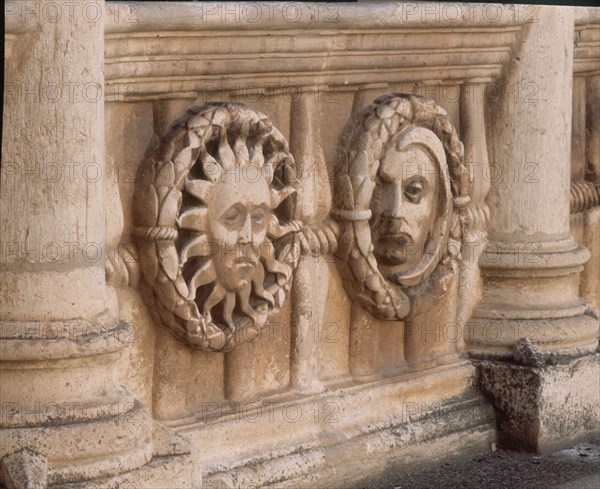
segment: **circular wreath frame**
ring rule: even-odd
[[[333,217],[339,224],[338,248],[336,254],[339,270],[347,293],[375,317],[387,320],[402,320],[412,311],[410,297],[414,297],[433,287],[432,281],[437,280],[444,272],[439,265],[460,259],[460,245],[463,233],[462,210],[470,203],[469,186],[469,173],[464,163],[464,150],[456,132],[447,115],[446,111],[434,102],[411,94],[392,93],[377,98],[348,122],[340,138],[335,168]],[[406,283],[399,285],[392,282],[381,274],[374,254],[369,221],[371,217],[370,206],[380,162],[385,153],[387,143],[410,126],[422,127],[433,132],[441,142],[445,152],[452,198],[448,216],[448,231],[443,238],[445,242],[437,254],[435,266],[425,268],[419,278],[413,277]]]
[[[264,142],[265,162],[270,161],[274,174],[282,164],[286,168],[282,173],[286,185],[295,182],[295,162],[284,137],[272,124],[267,116],[238,103],[221,102],[210,102],[202,105],[190,107],[185,115],[174,122],[150,157],[144,161],[140,168],[134,198],[134,235],[143,279],[140,283],[142,296],[156,322],[166,328],[178,339],[191,348],[203,351],[230,351],[238,341],[251,339],[258,334],[257,328],[263,327],[268,313],[278,309],[291,286],[291,273],[283,280],[277,280],[270,285],[278,305],[257,312],[258,325],[249,319],[233,331],[206,319],[200,311],[194,299],[189,299],[189,289],[182,273],[182,265],[176,243],[179,232],[178,218],[182,207],[182,194],[188,173],[206,151],[206,144],[221,137],[224,131],[239,129],[240,124],[248,124],[250,131],[255,131]],[[296,268],[297,259],[290,252],[290,269]],[[289,252],[289,246],[283,249],[278,258]]]

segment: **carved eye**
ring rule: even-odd
[[[231,208],[224,214],[222,218],[226,223],[231,224],[235,224],[237,221],[239,217],[239,211],[235,208]]]
[[[404,194],[407,199],[408,200],[413,203],[417,203],[421,200],[422,194],[423,186],[422,182],[417,181],[413,181],[406,186],[404,190]]]
[[[266,216],[264,212],[265,211],[259,211],[252,214],[252,221],[257,224],[261,225],[264,223]]]

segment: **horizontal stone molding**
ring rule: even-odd
[[[488,83],[497,80],[507,62],[524,26],[535,21],[536,6],[488,4],[397,3],[385,5],[304,4],[296,3],[272,4],[209,2],[170,4],[131,2],[124,4],[108,2],[104,16],[105,30],[105,100],[113,102],[197,97],[198,93],[225,92],[243,89],[249,94],[274,94],[321,84],[324,91],[343,90],[369,83],[422,82],[432,84],[454,84],[469,81]],[[600,21],[592,10],[576,9],[574,74],[585,76],[599,73],[600,39]],[[32,30],[36,20],[42,13],[25,15],[16,8],[5,12],[7,56],[18,36]]]
[[[539,351],[543,360],[560,358],[565,359],[593,354],[598,346],[598,328],[596,319],[583,314],[579,316],[535,319],[524,317],[518,317],[518,313],[507,311],[503,319],[495,318],[480,318],[484,313],[478,312],[479,317],[470,320],[466,340],[469,345],[469,355],[478,358],[491,358],[509,360],[514,358],[514,346],[517,341],[524,339],[530,339]]]
[[[294,487],[303,487],[307,480],[318,481],[334,487],[333,483],[344,479],[347,487],[366,487],[356,484],[366,476],[375,476],[400,459],[404,467],[418,464],[423,449],[439,461],[456,454],[453,450],[440,450],[440,446],[457,448],[465,443],[471,443],[473,447],[485,447],[491,443],[494,437],[489,430],[491,416],[478,400],[466,400],[447,405],[442,409],[406,423],[399,422],[385,426],[377,426],[370,432],[345,440],[341,437],[331,437],[329,441],[336,442],[322,447],[306,447],[289,454],[272,454],[272,458],[253,460],[222,472],[207,473],[204,479],[209,487],[212,483],[219,488],[224,481],[226,487],[252,487],[259,483],[262,488],[283,482]],[[368,475],[361,467],[368,463]],[[356,463],[357,458],[361,458],[361,464]],[[346,454],[342,458],[340,452]]]
[[[135,469],[144,465],[152,458],[152,447],[147,428],[149,418],[147,412],[137,403],[134,409],[102,419],[92,421],[83,419],[78,422],[60,425],[42,425],[34,427],[25,427],[5,428],[0,431],[1,456],[25,447],[48,458],[49,462],[48,481],[49,485],[105,477]]]
[[[585,301],[581,300],[577,304],[565,305],[561,307],[550,307],[542,308],[525,307],[497,306],[481,307],[476,310],[474,318],[481,318],[512,321],[513,320],[526,320],[547,319],[552,318],[557,319],[577,316],[583,314],[586,310],[586,306]]]
[[[266,92],[282,87],[293,96],[297,87],[323,83],[321,90],[333,92],[336,86],[378,82],[408,82],[453,83],[474,79],[488,83],[499,76],[503,66],[510,58],[510,48],[521,28],[512,26],[488,28],[458,27],[451,29],[361,29],[357,32],[320,32],[317,40],[311,32],[286,31],[246,33],[208,32],[160,32],[108,34],[106,40],[106,89],[109,99],[172,98],[174,93],[185,94],[257,89]],[[239,45],[245,46],[244,52],[239,52]]]
[[[194,472],[193,463],[189,456],[165,456],[163,457],[154,457],[149,463],[138,469],[96,480],[71,483],[60,482],[49,486],[49,489],[65,489],[116,488],[121,487],[135,489],[140,487],[147,488],[160,488],[175,487],[185,489],[197,487],[194,483],[201,480],[201,475]]]
[[[138,412],[138,407],[131,396],[123,394],[108,397],[90,398],[83,400],[73,400],[62,402],[58,399],[47,403],[37,402],[30,403],[4,402],[0,408],[0,428],[17,428],[36,427],[48,425],[69,425],[75,423],[96,422],[106,420],[120,416],[123,421],[133,420]]]
[[[106,33],[127,32],[136,32],[169,28],[173,30],[198,30],[202,31],[221,30],[251,31],[257,29],[280,30],[292,27],[301,30],[354,29],[358,26],[385,28],[395,28],[400,26],[433,28],[466,25],[477,27],[533,22],[538,9],[512,5],[455,3],[448,5],[433,2],[343,5],[322,3],[318,5],[298,2],[275,3],[267,2],[238,2],[233,5],[229,2],[180,2],[174,5],[169,2],[141,2],[131,1],[126,3],[107,1],[105,12],[98,12],[86,5],[66,6],[64,14],[81,15],[91,23],[103,20]],[[6,32],[17,33],[32,30],[39,19],[50,21],[63,12],[51,7],[44,7],[43,2],[26,8],[23,0],[14,0],[5,10]],[[591,16],[582,9],[580,19],[586,19]]]
[[[577,244],[571,237],[564,240],[549,242],[538,241],[505,243],[494,241],[489,242],[479,261],[483,276],[528,277],[559,276],[580,272],[590,256],[589,251],[583,246]]]
[[[511,25],[519,21],[526,22],[533,19],[535,12],[499,5],[486,6],[481,4],[456,3],[449,7],[433,2],[425,2],[411,5],[402,3],[365,5],[333,4],[310,5],[276,3],[271,6],[262,4],[260,14],[254,5],[239,3],[236,11],[228,2],[194,3],[184,3],[173,5],[156,3],[128,2],[135,11],[135,21],[125,22],[113,15],[106,18],[106,32],[137,32],[168,27],[180,30],[198,30],[202,31],[221,30],[251,31],[260,28],[266,30],[280,30],[292,27],[301,30],[323,30],[329,29],[344,30],[364,27],[375,28],[422,27],[431,29],[437,27],[454,27],[464,25],[478,27]],[[117,5],[107,1],[108,7]],[[249,14],[252,9],[255,16]]]
[[[230,413],[200,422],[183,422],[176,430],[189,438],[194,446],[203,447],[199,462],[203,466],[204,482],[227,482],[226,487],[245,487],[251,484],[261,487],[282,482],[317,480],[322,482],[346,476],[354,480],[361,477],[354,456],[369,464],[369,473],[375,475],[383,470],[382,466],[403,453],[403,463],[418,463],[418,446],[426,446],[431,452],[437,444],[448,447],[448,439],[458,435],[472,446],[484,447],[493,440],[493,415],[488,405],[471,386],[474,367],[463,362],[430,370],[425,374],[410,374],[363,384],[339,388],[323,394],[266,405],[258,403],[256,409]],[[238,432],[237,441],[225,447],[217,446],[222,435],[233,429]],[[284,419],[286,413],[303,413],[297,421],[292,423]],[[259,437],[257,433],[270,433],[270,440]],[[337,458],[335,453],[345,452],[348,457]],[[443,389],[443,396],[432,394],[437,389]],[[336,406],[334,411],[323,410],[328,406]],[[347,466],[344,460],[355,460]],[[333,415],[332,419],[326,419],[324,415]]]
[[[367,83],[424,82],[432,84],[453,84],[468,80],[486,83],[495,80],[509,61],[512,47],[529,15],[518,6],[460,4],[400,4],[378,5],[302,4],[186,3],[165,5],[131,2],[135,17],[127,23],[123,16],[107,15],[105,27],[105,86],[107,101],[128,101],[194,97],[201,93],[243,90],[253,93],[285,93],[320,84],[323,91],[342,90]],[[248,18],[249,9],[263,9],[254,13],[256,20]],[[118,7],[109,3],[109,9]]]
[[[51,321],[0,321],[0,369],[6,368],[7,362],[32,362],[50,360],[55,361],[101,355],[120,353],[133,338],[133,328],[128,324],[117,321],[109,316],[104,316],[95,321],[81,320]],[[33,363],[30,368],[41,368]],[[54,363],[56,369],[58,364]]]

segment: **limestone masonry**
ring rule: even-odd
[[[381,2],[340,3],[144,2],[8,0],[5,7],[5,67],[1,178],[0,341],[0,488],[126,489],[375,488],[388,474],[410,471],[461,455],[504,447],[544,454],[600,434],[600,9],[533,5]]]

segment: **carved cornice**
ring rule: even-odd
[[[424,17],[403,4],[373,5],[337,5],[315,17],[314,6],[296,4],[298,20],[290,21],[291,12],[283,11],[284,5],[270,7],[256,22],[245,21],[242,11],[227,14],[208,11],[209,6],[201,4],[135,4],[137,23],[116,22],[107,16],[106,33],[106,77],[107,99],[111,101],[195,97],[200,93],[245,89],[271,94],[273,90],[324,84],[346,87],[370,83],[421,82],[430,83],[459,83],[467,80],[494,81],[510,58],[511,47],[516,41],[523,24],[515,22],[514,14],[506,7],[494,12],[494,23],[488,17],[493,14],[483,5],[457,5],[463,17],[457,18],[454,12]],[[442,4],[422,4],[421,8],[427,5],[443,8]],[[211,5],[225,9],[222,3]]]
[[[198,97],[198,92],[246,90],[250,93],[276,94],[297,87],[327,84],[346,89],[367,83],[421,82],[434,84],[470,81],[490,82],[498,78],[522,29],[535,13],[521,9],[529,6],[476,4],[402,3],[359,5],[329,4],[261,4],[261,13],[250,10],[250,4],[203,3],[129,2],[125,5],[108,1],[105,19],[106,101],[112,101]],[[574,66],[574,74],[586,76],[600,73],[600,18],[594,10],[578,8],[576,12]],[[10,56],[11,46],[18,36],[35,29],[35,15],[20,15],[18,10],[5,13],[5,56]]]

